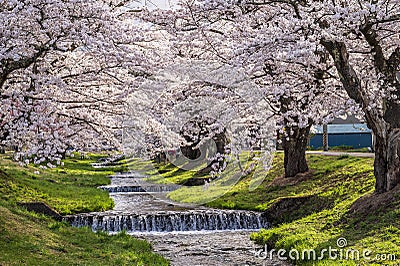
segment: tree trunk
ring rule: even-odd
[[[201,157],[206,155],[202,153],[200,149],[194,149],[195,146],[198,145],[198,142],[190,146],[181,147],[181,151],[184,156],[192,160],[195,160]],[[216,151],[214,152],[221,154],[225,154],[225,147],[229,141],[226,136],[225,132],[224,132],[217,134],[212,138],[215,143],[216,147]],[[208,163],[205,168],[201,169],[196,173],[201,174],[206,174],[210,173],[213,169],[212,166],[217,163],[218,163],[221,168],[223,164],[223,161],[218,161],[220,160],[216,159]]]
[[[0,154],[5,154],[5,148],[6,148],[4,144],[6,140],[9,135],[9,132],[3,129],[0,129]],[[2,117],[0,117],[0,125],[4,125],[5,124],[3,120],[2,121]],[[1,90],[1,86],[0,88]]]
[[[282,143],[283,148],[284,152],[284,159],[285,177],[292,177],[297,175],[297,174],[306,172],[309,170],[306,159],[306,152],[309,134],[310,132],[310,127],[304,128],[293,127],[288,129],[288,137],[283,136]]]
[[[383,104],[383,116],[373,108],[370,108],[370,100],[366,97],[361,80],[352,66],[349,61],[350,57],[345,43],[336,41],[326,40],[321,41],[322,45],[327,49],[334,61],[336,68],[340,74],[340,78],[344,88],[349,96],[361,106],[365,114],[366,121],[372,130],[376,138],[375,147],[375,152],[374,173],[376,180],[376,193],[383,193],[391,190],[400,183],[400,104],[397,99],[400,95],[400,83],[396,78],[398,66],[400,62],[400,46],[386,59],[376,33],[373,28],[373,24],[367,22],[361,30],[366,40],[373,50],[374,66],[378,73],[382,74],[387,84],[395,84],[396,89],[393,93],[398,97],[390,99],[384,99]],[[385,90],[385,83],[381,89]]]
[[[200,157],[201,156],[201,152],[200,149],[196,148],[197,149],[193,148],[197,145],[197,143],[189,146],[184,146],[180,148],[183,155],[187,158],[191,160],[194,160]]]
[[[389,191],[393,188],[400,183],[400,127],[394,130],[390,130],[387,137],[376,136],[375,150],[374,173],[376,179],[376,183],[375,187],[376,193],[383,193]]]

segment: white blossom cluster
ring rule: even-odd
[[[119,149],[121,141],[122,123],[126,107],[126,97],[137,87],[143,77],[158,59],[155,54],[145,56],[147,51],[142,44],[148,42],[152,35],[145,33],[146,27],[135,20],[124,7],[124,1],[74,0],[1,0],[0,8],[0,144],[17,150],[16,158],[24,162],[42,163],[46,161],[59,161],[66,152],[72,150]]]

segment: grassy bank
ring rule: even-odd
[[[109,197],[107,192],[95,188],[100,185],[109,184],[110,180],[107,176],[113,173],[114,169],[94,169],[89,164],[99,157],[91,154],[91,159],[83,160],[71,158],[64,161],[64,165],[54,169],[43,170],[33,166],[21,167],[6,156],[0,157],[0,265],[168,265],[167,261],[160,256],[152,252],[151,245],[144,241],[138,240],[123,233],[112,236],[102,232],[94,233],[87,228],[78,229],[44,216],[30,212],[17,206],[17,202],[24,202],[39,201],[47,203],[63,215],[84,212],[108,210],[113,207],[113,202]]]
[[[266,244],[269,250],[273,249],[285,249],[287,258],[290,250],[295,249],[300,252],[299,260],[291,260],[297,265],[398,265],[400,260],[394,260],[394,256],[400,259],[400,194],[398,190],[382,195],[374,195],[373,158],[358,158],[350,156],[331,157],[312,155],[308,155],[308,161],[311,169],[310,173],[301,175],[294,178],[283,178],[283,157],[279,153],[274,160],[272,170],[263,173],[265,178],[255,190],[249,190],[249,186],[254,182],[252,174],[241,178],[235,185],[224,180],[222,185],[203,187],[187,187],[170,193],[170,197],[175,200],[190,202],[204,202],[208,206],[218,208],[241,209],[266,211],[272,223],[272,228],[252,234],[252,239],[262,245]],[[309,249],[315,249],[316,257],[320,257],[323,250],[331,248],[338,249],[337,240],[343,236],[347,241],[347,246],[341,249],[344,255],[333,260],[328,258],[326,251],[322,260],[314,260],[306,254],[302,260],[302,251]],[[196,175],[180,171],[171,166],[164,166],[165,171],[161,174],[164,178],[163,182],[178,180]],[[215,194],[217,189],[221,196],[208,203],[209,194]],[[351,258],[357,258],[357,253],[351,254],[354,250],[360,252],[360,260]],[[372,251],[364,260],[363,252]],[[168,178],[173,170],[173,178]],[[186,176],[179,176],[181,172]],[[296,257],[294,252],[292,258]]]

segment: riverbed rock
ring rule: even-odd
[[[22,202],[18,202],[17,205],[25,208],[29,211],[32,211],[38,213],[44,214],[52,217],[58,221],[60,221],[62,220],[62,216],[56,211],[52,208],[46,204],[42,202],[26,202],[28,203]]]
[[[189,178],[189,179],[185,181],[182,185],[187,186],[200,186],[204,185],[209,182],[209,178]]]
[[[287,197],[278,199],[277,201],[273,203],[271,207],[268,208],[265,212],[265,214],[267,218],[271,223],[275,224],[283,222],[285,222],[289,216],[295,213],[302,206],[306,204],[312,200],[316,198],[313,194],[312,196],[292,197]]]

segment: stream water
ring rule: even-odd
[[[255,245],[249,238],[251,232],[269,225],[263,213],[244,211],[220,210],[176,203],[168,200],[165,196],[167,192],[177,188],[176,186],[150,184],[143,181],[143,175],[136,173],[128,173],[113,176],[111,185],[99,187],[110,192],[110,196],[114,199],[115,205],[114,210],[103,212],[98,212],[67,216],[64,219],[76,227],[90,226],[94,231],[101,230],[115,233],[124,230],[130,234],[149,241],[153,244],[155,251],[161,254],[171,261],[171,265],[184,266],[209,265],[287,265],[286,263],[276,260],[262,260],[255,253],[262,248]]]

